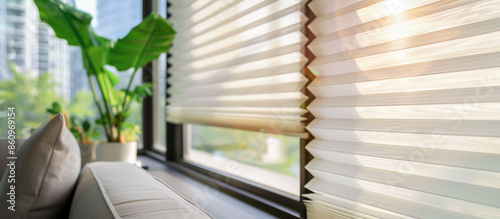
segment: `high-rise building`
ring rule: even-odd
[[[55,33],[48,26],[49,30],[48,32],[49,36],[49,68],[48,72],[52,73],[57,84],[55,93],[69,101],[71,94],[70,89],[71,85],[70,56],[70,47],[67,43],[67,41],[56,38]]]
[[[90,90],[90,86],[88,81],[87,74],[86,70],[83,65],[82,58],[81,48],[77,46],[70,46],[69,51],[70,49],[70,57],[69,55],[71,65],[70,66],[70,73],[71,71],[70,78],[71,83],[70,89],[71,99],[73,99],[78,92],[82,90]],[[75,6],[80,10],[82,10],[87,13],[93,17],[92,22],[92,26],[94,26],[96,20],[95,9],[95,5],[91,4],[91,1],[87,0],[77,0]],[[80,8],[83,4],[84,8]],[[92,5],[90,9],[89,5]]]
[[[38,28],[38,47],[39,45],[38,54],[38,68],[41,73],[49,72],[49,65],[50,67],[49,58],[50,42],[49,35],[49,31],[50,31],[48,26],[41,24],[40,24]]]
[[[142,21],[142,1],[138,0],[108,0],[104,1],[97,1],[97,24],[95,28],[97,34],[110,39],[114,40],[125,37],[128,32]],[[119,81],[118,87],[125,87],[127,84],[130,77],[131,71],[118,73],[117,74]],[[139,84],[142,80],[140,76],[141,75],[141,69],[139,71],[134,79],[133,84]]]
[[[0,76],[0,80],[7,77],[7,70],[8,72],[7,63],[7,56],[6,35],[6,22],[1,22],[6,20],[6,1],[0,1]]]
[[[18,69],[26,74],[30,77],[38,77],[38,75],[49,72],[53,75],[57,85],[55,92],[60,96],[68,99],[70,96],[70,73],[69,50],[66,41],[56,38],[51,28],[46,24],[39,20],[37,7],[32,0],[2,0],[0,3],[0,80],[9,78],[10,74],[7,62],[12,61]]]
[[[11,61],[16,65],[19,70],[33,77],[37,77],[39,72],[38,69],[38,42],[35,40],[38,36],[38,15],[36,7],[32,1],[24,0],[7,0],[5,3],[5,19],[2,21],[6,27],[5,36],[5,52],[6,60]],[[8,77],[8,71],[6,76]]]
[[[116,39],[124,37],[132,28],[141,22],[142,18],[142,1],[138,0],[108,0],[104,1],[100,0],[102,1],[97,1],[97,19],[96,32],[101,35],[107,38],[112,39]]]
[[[89,82],[88,82],[86,70],[84,68],[82,60],[82,56],[80,47],[70,47],[70,60],[71,64],[70,68],[71,76],[71,86],[70,91],[72,99],[73,98],[75,94],[79,91],[83,89],[85,90],[89,90]]]

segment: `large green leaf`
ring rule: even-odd
[[[91,124],[89,120],[85,120],[82,125],[83,131],[84,133],[85,131],[85,133],[89,131],[91,127]]]
[[[175,32],[168,22],[158,14],[151,13],[138,25],[131,30],[125,38],[117,40],[115,47],[111,49],[110,53],[111,55],[109,64],[114,66],[121,71],[131,68],[135,70],[144,66],[149,62],[158,58],[159,55],[168,51],[174,37]]]
[[[118,77],[112,73],[106,70],[102,67],[108,62],[109,56],[109,49],[105,46],[100,46],[98,47],[90,47],[87,51],[89,55],[90,59],[83,58],[85,68],[89,69],[88,68],[89,63],[91,63],[95,66],[99,66],[95,74],[98,83],[102,94],[105,99],[105,101],[109,103],[113,106],[117,106],[117,100],[113,87],[115,85],[118,83]]]
[[[112,106],[117,106],[118,104],[118,100],[115,94],[113,87],[117,82],[117,78],[113,73],[109,72],[106,70],[103,71],[96,74],[96,79],[101,89],[100,89],[105,100],[107,102]]]
[[[90,24],[92,17],[87,14],[56,0],[33,0],[37,6],[39,11],[40,19],[50,25],[58,38],[67,40],[68,44],[71,45],[83,47],[88,47],[93,45],[89,35]]]
[[[107,75],[112,87],[113,87],[117,84],[119,83],[119,79],[115,74],[111,72],[106,70],[107,71],[105,71]]]
[[[108,39],[99,36],[94,33],[90,25],[92,17],[89,15],[63,3],[58,0],[33,0],[39,9],[40,19],[52,27],[58,38],[67,40],[68,44],[81,47],[82,53],[83,64],[86,69],[88,74],[97,74],[107,62],[110,47],[112,46],[113,42]],[[100,47],[99,49],[95,49],[92,47]]]
[[[60,104],[57,102],[53,102],[52,104],[52,108],[47,109],[47,113],[48,112],[52,114],[57,114],[62,112],[62,108]]]

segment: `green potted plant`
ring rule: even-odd
[[[96,122],[103,127],[107,142],[98,144],[96,151],[97,160],[119,160],[131,162],[135,162],[137,142],[127,142],[123,134],[127,126],[126,120],[130,113],[130,106],[132,101],[141,101],[143,97],[151,95],[151,82],[132,87],[132,81],[138,70],[151,61],[157,59],[160,54],[167,52],[175,35],[175,31],[165,19],[155,13],[151,13],[138,25],[131,30],[124,38],[114,41],[107,39],[96,34],[90,26],[91,16],[57,0],[33,0],[38,8],[40,19],[48,24],[54,31],[57,37],[66,40],[69,45],[81,47],[83,65],[87,72],[87,77],[99,118]],[[134,69],[125,89],[117,90],[115,86],[119,80],[117,76],[105,68],[106,65],[114,66],[119,71]]]

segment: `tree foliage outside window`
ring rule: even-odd
[[[191,146],[193,149],[209,153],[216,156],[225,157],[233,160],[293,177],[299,178],[299,141],[297,138],[251,131],[200,125],[192,125],[191,139]],[[276,154],[280,157],[269,157],[270,151],[269,144],[273,144],[279,148],[280,153]]]
[[[54,82],[52,74],[48,73],[41,74],[37,77],[29,77],[30,74],[17,71],[13,63],[9,63],[9,67],[11,74],[11,78],[0,80],[0,124],[6,124],[6,111],[9,106],[16,106],[16,132],[17,138],[25,138],[29,135],[31,130],[36,128],[49,119],[51,115],[47,113],[47,109],[50,108],[53,102],[57,102],[62,103],[71,114],[77,117],[82,118],[93,116],[92,102],[90,98],[91,94],[84,90],[78,92],[69,104],[60,97],[56,95],[55,90],[57,84]],[[0,126],[0,139],[5,138],[7,131],[7,126]]]

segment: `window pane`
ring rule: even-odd
[[[141,22],[142,18],[142,1],[136,0],[100,0],[95,3],[95,21],[94,27],[96,33],[104,37],[114,40],[125,37],[130,30]],[[126,122],[139,126],[142,131],[142,104],[134,101],[131,105],[130,110],[130,115]],[[116,74],[119,78],[119,82],[116,86],[117,90],[124,88],[126,88],[133,70],[119,72],[112,67],[108,69]],[[139,70],[134,77],[132,85],[132,89],[136,85],[142,84],[142,70]],[[143,136],[141,133],[138,140],[138,149],[142,149]],[[83,2],[93,2],[86,0],[79,0]]]
[[[153,73],[153,81],[154,85],[153,96],[153,109],[154,117],[153,122],[154,140],[153,149],[160,152],[165,153],[166,151],[166,122],[165,117],[166,95],[166,69],[167,65],[166,60],[166,54],[162,54],[155,63],[156,67],[155,71]],[[167,4],[166,0],[156,0],[156,5],[154,5],[156,11],[160,16],[166,17],[166,10]]]
[[[299,151],[300,143],[299,138],[243,130],[200,125],[187,124],[187,145],[185,159],[234,175],[253,181],[266,186],[298,196],[300,187],[299,183],[300,167]]]
[[[16,107],[17,112],[16,121],[16,132],[19,138],[28,137],[30,131],[49,119],[51,115],[46,110],[51,107],[53,102],[59,102],[62,106],[64,112],[69,115],[92,120],[97,119],[97,112],[93,103],[85,71],[82,65],[80,48],[68,46],[66,41],[56,38],[52,29],[38,18],[37,8],[32,0],[11,0],[7,1],[0,1],[0,123],[5,124],[7,107],[12,105]],[[97,1],[93,0],[62,0],[69,5],[75,4],[78,9],[83,10],[93,16],[92,25],[98,34],[113,39],[122,38],[134,26],[142,20],[142,1],[132,0]],[[128,122],[142,126],[141,104],[135,103],[131,106],[132,110],[131,117]],[[116,89],[124,88],[128,82],[129,72],[121,72],[117,74],[121,80]],[[0,126],[0,138],[5,137],[6,126]],[[136,75],[134,82],[136,84],[141,82],[141,72]],[[111,22],[116,19],[122,22]],[[141,139],[138,146],[142,146]],[[100,138],[104,138],[103,133]]]
[[[7,133],[7,107],[15,106],[16,120],[15,132],[18,139],[29,137],[32,129],[36,128],[49,119],[51,115],[46,110],[51,107],[53,102],[59,102],[66,111],[77,103],[70,102],[70,60],[69,56],[70,50],[65,41],[56,38],[50,27],[39,21],[36,5],[30,0],[11,0],[7,1],[0,1],[0,125],[0,139],[5,138]],[[85,106],[81,104],[81,109],[85,111]]]

